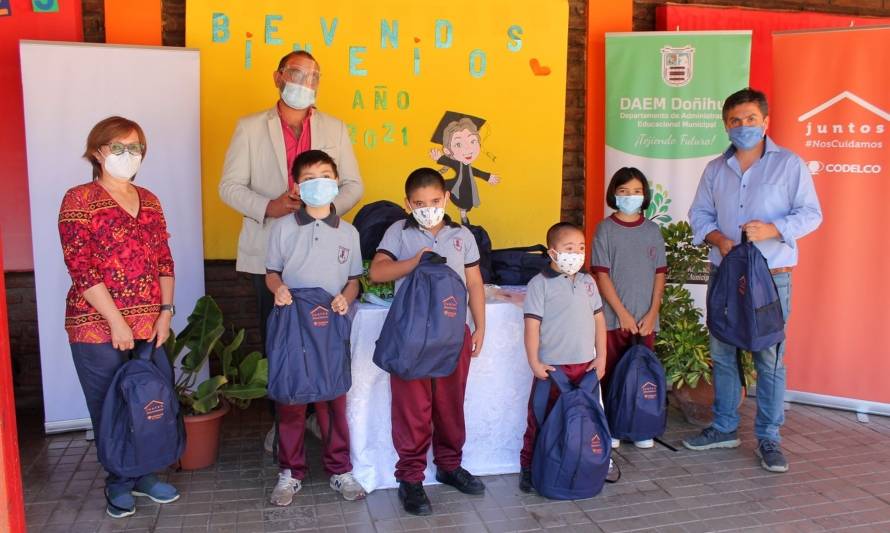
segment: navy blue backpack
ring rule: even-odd
[[[707,326],[714,337],[741,350],[756,351],[766,349],[783,341],[785,337],[784,328],[785,323],[778,291],[765,258],[753,243],[748,242],[743,231],[742,243],[733,247],[718,267],[707,297]]]
[[[172,371],[168,365],[161,368],[167,361],[162,347],[156,356],[154,342],[138,342],[131,354],[131,359],[122,365],[115,374],[104,399],[96,442],[98,458],[107,471],[120,477],[140,477],[177,463],[185,447],[185,436],[178,399],[173,387]],[[160,367],[153,359],[161,360]]]
[[[467,306],[467,292],[465,284],[458,274],[446,264],[445,258],[433,252],[427,252],[422,255],[420,263],[406,278],[395,295],[376,344],[373,360],[378,367],[405,380],[450,376],[455,370],[464,341]]]
[[[336,313],[331,309],[332,295],[321,288],[291,289],[293,304],[274,307],[267,321],[267,354],[269,369],[267,396],[274,401],[286,404],[303,404],[334,399],[346,393],[351,388],[350,319],[346,316]]]
[[[362,258],[366,260],[373,259],[380,241],[388,228],[395,222],[406,218],[406,213],[403,207],[391,201],[381,200],[367,204],[360,209],[353,220],[353,225],[359,233]]]
[[[599,401],[599,383],[595,371],[588,372],[577,386],[572,385],[567,376],[558,367],[547,381],[536,380],[533,401],[533,407],[538,426],[531,467],[532,483],[538,494],[547,498],[563,500],[586,499],[597,495],[603,488],[609,469],[611,450],[611,438],[605,415]],[[551,387],[551,381],[557,385],[561,393],[549,414],[545,415]]]
[[[657,438],[665,432],[667,414],[666,405],[666,381],[664,368],[654,352],[641,342],[638,336],[633,336],[633,343],[623,355],[615,367],[610,381],[605,406],[610,431],[613,438],[637,441]]]

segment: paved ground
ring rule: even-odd
[[[267,504],[277,469],[261,449],[261,440],[270,420],[262,405],[226,418],[220,461],[205,471],[168,474],[184,496],[177,502],[162,506],[140,501],[135,516],[117,521],[104,516],[104,474],[97,462],[93,443],[85,441],[83,432],[47,437],[41,433],[41,413],[20,413],[22,458],[29,531],[69,533],[107,531],[188,532],[269,532],[303,530],[341,532],[381,532],[418,530],[488,532],[543,530],[581,532],[655,531],[691,533],[728,530],[805,532],[847,529],[859,531],[890,532],[890,419],[872,416],[869,424],[858,423],[853,413],[795,405],[787,413],[784,446],[792,467],[788,474],[771,474],[761,469],[753,455],[754,441],[751,432],[754,403],[749,398],[743,407],[741,448],[708,452],[671,451],[663,447],[642,451],[624,444],[615,457],[624,474],[619,484],[607,486],[597,498],[572,502],[554,502],[518,491],[516,475],[486,477],[487,494],[473,498],[441,486],[428,488],[435,515],[424,519],[402,513],[394,490],[377,491],[361,502],[344,502],[331,492],[323,476],[312,476],[289,508],[277,508]],[[674,444],[697,431],[672,411],[666,440]],[[318,441],[309,438],[313,472],[321,472]]]

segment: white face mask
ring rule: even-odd
[[[142,155],[133,155],[126,151],[118,155],[109,154],[104,158],[103,167],[108,174],[114,178],[124,181],[130,180],[138,171],[140,167],[142,159]]]
[[[561,252],[552,251],[556,254],[555,262],[561,272],[569,276],[573,275],[579,271],[583,265],[585,257],[585,254],[581,253]]]
[[[285,86],[281,93],[281,98],[288,107],[299,110],[308,108],[315,103],[316,91],[302,85],[290,82],[286,82]]]
[[[442,207],[423,207],[412,210],[412,213],[416,221],[423,227],[429,229],[439,224],[444,219],[445,209]]]

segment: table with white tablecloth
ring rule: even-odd
[[[522,309],[513,303],[490,302],[486,306],[486,331],[482,353],[471,362],[465,401],[466,443],[464,447],[463,466],[477,476],[519,472],[519,454],[526,425],[527,405],[532,378],[524,350]],[[375,344],[387,314],[386,308],[361,303],[353,321],[351,337],[352,349],[352,387],[348,394],[348,420],[351,436],[351,455],[354,475],[367,491],[398,486],[393,474],[397,457],[391,438],[391,394],[388,375],[372,362]],[[425,483],[435,483],[434,467],[430,451]]]

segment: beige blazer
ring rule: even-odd
[[[237,271],[259,274],[265,274],[265,259],[269,230],[274,219],[266,219],[265,212],[268,202],[286,192],[288,184],[284,138],[277,107],[241,118],[236,126],[225,159],[219,190],[219,195],[224,202],[243,215],[242,227],[239,235],[236,267]],[[363,194],[363,185],[346,126],[340,120],[314,109],[310,118],[311,148],[322,150],[329,154],[337,164],[340,183],[339,193],[333,202],[338,214],[344,214],[357,204]]]

